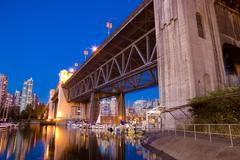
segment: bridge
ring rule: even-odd
[[[240,0],[193,0],[189,1],[185,0],[145,0],[125,21],[112,35],[108,37],[86,62],[71,76],[67,82],[62,85],[62,90],[66,98],[67,103],[71,103],[80,107],[84,108],[86,117],[92,123],[96,122],[99,112],[99,99],[106,97],[116,96],[118,100],[118,113],[121,118],[125,120],[125,109],[124,96],[126,93],[156,85],[159,85],[160,99],[161,106],[171,108],[187,104],[188,100],[194,97],[204,95],[210,92],[233,84],[232,77],[238,77],[240,74],[240,57],[239,53],[240,41]],[[172,125],[171,116],[166,113],[164,125],[168,126]],[[239,79],[237,79],[234,84],[238,83]],[[55,103],[60,99],[55,98]]]

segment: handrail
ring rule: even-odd
[[[233,147],[236,140],[237,138],[239,141],[240,137],[240,124],[181,124],[182,127],[174,125],[176,126],[173,128],[168,128],[166,129],[162,128],[148,129],[148,131],[161,131],[158,133],[162,133],[162,134],[167,131],[168,135],[172,132],[177,136],[178,131],[179,132],[183,133],[183,137],[186,138],[186,133],[192,133],[194,137],[195,141],[199,138],[201,138],[198,136],[199,134],[207,136],[208,134],[210,143],[212,143],[212,137],[213,135],[222,137],[223,135],[226,139],[228,137],[230,144],[231,147]],[[213,127],[213,126],[220,127],[224,127],[226,128],[222,131],[219,131],[219,130]],[[199,131],[198,128],[199,126],[206,127],[201,129],[203,129],[203,131]],[[235,133],[233,132],[235,131],[233,127],[238,127],[237,130],[239,132]],[[189,128],[189,127],[194,127],[190,129]]]

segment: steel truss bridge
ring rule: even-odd
[[[101,93],[101,97],[110,96],[122,93],[130,92],[139,89],[153,86],[158,84],[157,71],[157,60],[156,41],[153,4],[151,0],[142,4],[119,28],[113,35],[109,37],[89,59],[81,66],[64,86],[67,89],[69,101],[80,102],[89,101],[92,92]]]
[[[234,31],[237,27],[239,19],[239,0],[227,0],[197,1],[195,3],[186,3],[186,1],[170,0],[145,0],[126,20],[112,35],[107,38],[97,50],[71,77],[62,87],[65,96],[67,95],[67,103],[62,102],[62,106],[72,103],[76,104],[85,109],[91,123],[96,122],[96,118],[99,113],[99,99],[106,97],[116,96],[118,100],[118,114],[123,117],[125,116],[124,94],[136,90],[156,85],[161,85],[161,105],[171,108],[177,106],[186,104],[187,100],[199,95],[203,95],[207,93],[206,91],[211,91],[223,86],[226,80],[224,66],[221,43],[231,42],[238,42],[240,38],[229,33],[230,30]],[[232,22],[231,29],[224,30],[226,22]],[[175,125],[167,115],[166,120],[166,124]],[[207,25],[203,25],[204,19],[200,17],[208,17]],[[223,20],[216,16],[226,15]],[[204,31],[208,36],[198,35]],[[63,100],[55,98],[56,104]],[[198,3],[201,10],[194,4]],[[207,48],[206,54],[202,49]],[[161,72],[161,76],[156,74]],[[235,18],[234,22],[231,18]]]

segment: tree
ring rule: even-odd
[[[45,118],[44,115],[46,113],[47,109],[46,105],[42,103],[38,105],[37,105],[35,109],[33,111],[32,118],[35,119],[44,119]]]
[[[21,117],[20,115],[21,119],[27,119],[25,120],[30,121],[31,116],[33,111],[32,105],[30,104],[28,104],[26,108],[26,109],[21,112]]]
[[[19,110],[19,106],[14,106],[9,109],[8,118],[9,119],[13,121],[18,121],[20,118]]]
[[[21,112],[21,119],[27,119],[29,121],[31,119],[45,119],[46,116],[45,115],[47,111],[47,108],[45,104],[41,103],[42,104],[36,105],[36,106],[33,110],[33,106],[31,104],[27,105],[26,109]]]

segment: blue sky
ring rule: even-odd
[[[112,21],[114,29],[123,22],[126,17],[143,1],[141,0],[119,0],[117,1],[109,0],[26,0],[0,0],[0,72],[8,75],[9,81],[8,90],[14,93],[16,89],[21,90],[23,81],[32,77],[34,80],[34,90],[39,96],[42,101],[46,102],[48,98],[48,93],[50,89],[56,87],[58,80],[58,74],[61,69],[70,68],[75,62],[80,63],[84,62],[83,50],[95,44],[100,45],[107,36],[107,30],[104,25],[108,21]],[[127,95],[127,100],[131,101],[140,98],[144,95],[141,91],[136,93]],[[148,97],[158,97],[157,88],[152,88],[147,90],[150,93]]]

